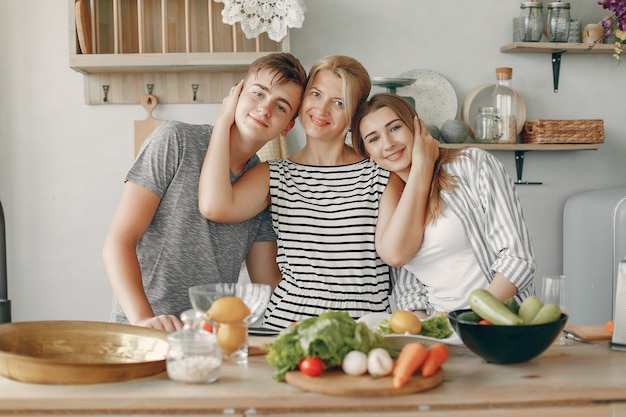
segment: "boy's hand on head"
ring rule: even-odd
[[[414,128],[415,132],[413,149],[412,154],[412,165],[435,167],[434,166],[439,156],[439,141],[433,138],[431,134],[427,130],[425,122],[415,117],[414,120]]]
[[[223,100],[218,119],[231,125],[234,124],[235,118],[235,112],[237,105],[242,89],[244,80],[242,80],[232,87],[228,96],[226,96]]]

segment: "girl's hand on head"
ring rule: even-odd
[[[229,95],[224,98],[220,110],[218,117],[218,120],[222,120],[232,125],[235,119],[235,112],[242,89],[244,80],[242,79],[230,89]]]
[[[434,166],[439,156],[439,141],[433,138],[427,129],[424,121],[414,117],[414,129],[415,131],[413,148],[412,153],[412,165],[435,167]]]

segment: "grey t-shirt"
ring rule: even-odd
[[[178,316],[191,306],[187,288],[200,284],[237,281],[242,263],[251,245],[256,241],[276,241],[267,209],[250,220],[236,224],[222,224],[209,221],[200,214],[198,207],[198,188],[199,176],[212,131],[212,125],[193,125],[174,121],[164,123],[147,139],[126,179],[152,192],[162,199],[150,225],[138,244],[137,253],[141,268],[144,289],[155,315],[169,314]],[[124,323],[128,322],[115,296],[110,321]],[[255,155],[248,163],[244,172],[260,161]],[[231,183],[237,179],[231,173]]]

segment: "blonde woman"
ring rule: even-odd
[[[296,321],[317,315],[327,310],[346,311],[354,318],[373,312],[390,312],[389,295],[389,271],[376,252],[374,239],[379,198],[388,182],[388,174],[345,143],[354,111],[369,95],[371,84],[368,72],[357,60],[346,56],[328,56],[317,61],[311,69],[299,114],[300,121],[306,133],[306,145],[289,159],[276,160],[257,165],[232,185],[228,180],[228,137],[232,120],[227,109],[236,103],[239,87],[231,95],[231,104],[225,102],[220,139],[211,141],[201,175],[199,194],[199,210],[209,219],[220,222],[235,223],[251,217],[270,206],[273,227],[278,237],[278,251],[277,262],[283,277],[273,294],[266,313],[264,327],[281,329]],[[263,110],[249,116],[252,125],[263,124]]]

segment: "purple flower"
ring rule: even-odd
[[[609,18],[605,18],[602,23],[605,28],[608,36],[609,36],[615,28],[619,28],[621,30],[626,30],[626,0],[599,0],[598,3],[600,5],[605,9],[612,11],[615,15]]]

